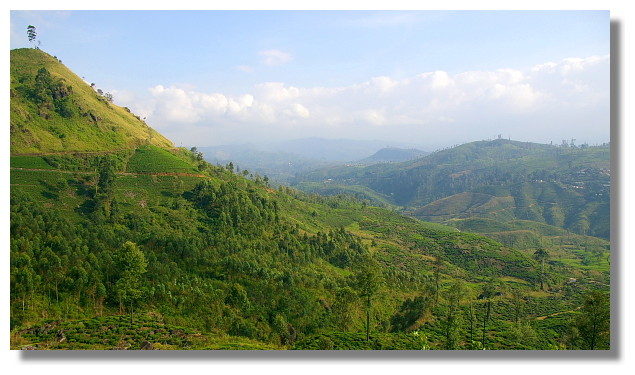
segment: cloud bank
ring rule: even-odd
[[[609,85],[610,57],[606,55],[569,59],[541,64],[526,70],[506,69],[491,71],[470,71],[454,74],[439,70],[401,79],[379,76],[353,85],[338,87],[297,87],[281,82],[266,82],[254,86],[250,93],[236,96],[214,92],[205,92],[174,86],[158,85],[149,89],[149,99],[123,103],[148,119],[148,123],[176,141],[202,146],[215,144],[310,136],[398,140],[438,146],[488,138],[501,134],[515,139],[545,142],[573,138],[591,143],[608,141],[610,90]],[[261,54],[264,64],[277,65],[287,61],[291,57],[275,49]]]

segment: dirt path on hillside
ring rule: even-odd
[[[111,154],[123,151],[135,151],[137,148],[120,148],[122,149],[117,149],[97,151],[63,151],[49,152],[27,153],[11,153],[10,156],[36,156],[59,155],[98,155]],[[175,147],[173,148],[162,148],[172,152],[180,148]]]
[[[16,156],[37,156],[58,155],[78,155],[76,154],[85,155],[99,155],[110,154],[122,151],[134,150],[130,148],[122,148],[124,149],[119,149],[99,151],[65,151],[51,152],[29,153],[11,153],[10,155],[11,157]]]
[[[165,176],[186,177],[190,177],[209,178],[211,177],[201,174],[190,173],[182,172],[138,172],[134,173],[130,172],[117,172],[114,174],[119,175],[131,176],[138,175]],[[70,174],[76,174],[93,175],[97,172],[83,171],[67,171],[55,169],[48,169],[26,168],[12,167],[9,169],[14,170],[32,171],[39,172],[52,172]]]
[[[557,316],[562,314],[569,313],[579,310],[584,306],[579,306],[572,310],[564,311],[563,311],[540,317],[536,317],[536,320],[544,320],[548,318]]]
[[[53,169],[46,169],[28,168],[12,167],[9,169],[14,170],[32,171],[39,172],[53,172],[71,174],[96,174],[95,172],[81,171],[68,171]]]

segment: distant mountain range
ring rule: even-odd
[[[282,151],[294,154],[303,157],[321,161],[342,163],[351,162],[355,162],[371,156],[383,148],[410,147],[403,143],[374,140],[331,139],[312,137],[278,142],[263,146],[263,150],[281,152]]]
[[[299,173],[305,173],[322,168],[346,164],[369,164],[385,162],[397,162],[410,160],[428,154],[422,150],[391,147],[385,147],[386,142],[380,141],[368,141],[344,139],[305,138],[261,145],[247,144],[198,147],[197,151],[203,152],[204,159],[211,163],[224,165],[230,162],[251,172],[265,175],[278,182],[288,182]]]

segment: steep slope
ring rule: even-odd
[[[10,111],[11,154],[40,153],[87,151],[93,152],[126,149],[130,149],[143,144],[151,144],[163,147],[173,147],[172,143],[125,108],[118,107],[96,92],[94,88],[68,69],[56,58],[38,49],[19,49],[10,51],[10,69],[11,73],[10,94],[11,98]]]

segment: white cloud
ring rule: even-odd
[[[299,97],[300,91],[298,88],[290,86],[285,86],[285,84],[281,82],[266,82],[255,86],[255,91],[258,96],[261,100],[268,101],[279,102]]]
[[[534,72],[567,75],[578,72],[582,72],[591,67],[602,64],[606,64],[610,62],[610,55],[605,55],[601,56],[593,56],[585,58],[567,58],[558,63],[554,62],[549,62],[535,66],[530,70]]]
[[[220,93],[206,93],[180,87],[166,87],[158,85],[150,89],[151,99],[139,102],[142,115],[147,114],[149,123],[161,130],[175,130],[189,124],[199,129],[209,129],[210,138],[206,142],[199,134],[191,136],[191,142],[200,145],[213,144],[236,133],[255,141],[284,134],[290,136],[324,136],[381,138],[402,137],[409,140],[448,136],[463,137],[465,141],[485,138],[509,131],[511,136],[523,139],[522,135],[567,133],[581,139],[578,133],[586,127],[594,129],[588,133],[605,134],[608,141],[609,75],[609,57],[605,56],[582,59],[567,59],[559,62],[542,64],[527,70],[502,69],[493,71],[471,71],[455,74],[442,71],[428,72],[402,79],[380,76],[350,86],[332,87],[297,87],[280,82],[266,82],[254,86],[252,92],[237,96]],[[553,135],[551,139],[558,141],[560,135]],[[437,129],[443,129],[443,136]]]
[[[261,57],[262,61],[265,65],[271,66],[275,66],[284,64],[290,61],[292,57],[290,54],[276,49],[270,50],[265,50],[258,53]]]

